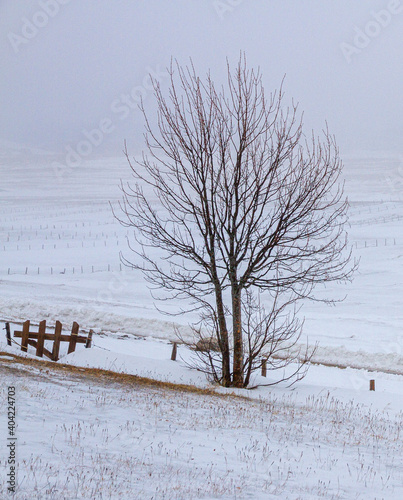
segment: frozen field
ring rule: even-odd
[[[3,149],[0,168],[0,284],[0,319],[19,321],[26,319],[36,322],[46,319],[71,323],[74,319],[84,328],[168,339],[173,340],[172,318],[157,312],[143,278],[139,273],[120,266],[119,251],[129,255],[126,238],[130,233],[114,220],[109,204],[119,200],[119,178],[128,179],[128,167],[124,158],[105,158],[86,162],[75,168],[61,167],[61,162],[50,155]],[[335,307],[309,303],[303,309],[306,319],[304,334],[311,343],[319,342],[318,356],[323,360],[352,363],[351,355],[358,367],[392,369],[403,374],[403,337],[401,333],[403,314],[401,303],[403,296],[403,187],[400,158],[378,159],[349,159],[345,161],[346,192],[351,203],[349,236],[356,257],[361,259],[359,270],[352,285],[317,292],[333,298],[347,296],[346,300]],[[185,325],[194,318],[178,317],[175,322]],[[177,311],[177,303],[168,305],[170,311]]]
[[[351,285],[320,291],[330,297],[348,297],[335,307],[307,303],[303,310],[306,318],[304,336],[310,344],[319,343],[316,362],[351,367],[343,369],[313,365],[307,377],[291,390],[282,386],[239,392],[254,401],[158,389],[73,375],[52,374],[4,360],[0,366],[6,385],[17,386],[20,492],[16,499],[50,498],[180,498],[383,499],[403,498],[403,452],[401,437],[403,402],[403,343],[402,326],[403,272],[403,204],[400,158],[348,158],[345,162],[346,193],[351,203],[349,236],[356,257],[361,259],[359,271]],[[0,321],[11,321],[13,327],[29,318],[34,325],[45,318],[50,325],[57,319],[67,326],[76,320],[84,330],[95,329],[94,349],[80,349],[60,361],[83,367],[95,367],[205,388],[209,386],[200,374],[188,371],[184,363],[190,353],[179,347],[179,361],[170,362],[171,341],[175,340],[172,318],[160,314],[155,308],[142,276],[120,266],[119,251],[127,252],[127,231],[114,220],[109,204],[119,200],[118,179],[128,177],[128,168],[123,158],[98,158],[71,169],[60,169],[60,160],[45,153],[3,148],[0,158]],[[188,318],[174,318],[186,336]],[[18,354],[19,350],[7,348],[2,336],[0,350]],[[369,379],[376,379],[376,393],[368,391]],[[169,305],[174,312],[179,304]],[[6,432],[3,418],[1,432]]]

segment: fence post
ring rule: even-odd
[[[176,360],[177,352],[177,342],[174,342],[173,345],[171,356],[171,360],[174,361]]]
[[[85,346],[85,348],[91,348],[92,340],[93,331],[94,330],[90,329],[87,340]]]
[[[266,377],[267,373],[267,360],[265,359],[262,360],[261,375],[264,377]]]
[[[62,324],[58,321],[56,321],[55,328],[55,335],[52,353],[52,360],[54,361],[58,361],[59,357],[60,344],[61,338],[60,340],[62,329]]]
[[[7,321],[5,324],[6,331],[6,335],[8,347],[12,345],[11,340],[10,325]]]
[[[41,357],[43,357],[44,342],[44,338],[46,330],[46,320],[44,320],[39,323],[38,336],[36,354],[36,356]]]
[[[69,354],[75,351],[76,344],[77,342],[77,338],[78,334],[79,326],[76,322],[73,322],[72,330],[71,334],[70,339],[68,350],[68,354]]]
[[[30,320],[28,320],[23,323],[23,328],[21,344],[21,351],[26,352],[27,352],[28,348],[29,329],[30,325]]]
[[[375,391],[375,380],[371,379],[370,382],[370,391]]]

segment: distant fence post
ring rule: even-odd
[[[261,375],[264,377],[268,376],[267,375],[267,360],[265,359],[262,360]]]
[[[173,345],[171,357],[171,360],[174,361],[176,360],[177,352],[177,343],[175,342],[174,341]]]
[[[371,379],[370,382],[370,391],[375,391],[375,380]]]

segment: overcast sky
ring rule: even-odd
[[[250,65],[261,67],[266,90],[275,90],[286,73],[285,89],[288,96],[293,97],[304,111],[306,128],[320,131],[326,121],[337,139],[343,153],[348,154],[357,151],[403,151],[403,1],[341,0],[221,0],[18,0],[0,0],[0,48],[1,66],[0,89],[0,138],[62,152],[69,146],[74,150],[92,130],[103,128],[102,140],[95,134],[92,141],[100,140],[102,148],[121,147],[125,138],[137,145],[141,143],[142,119],[137,109],[123,101],[128,94],[143,95],[146,105],[152,106],[152,96],[145,77],[150,70],[164,78],[163,71],[172,56],[186,64],[190,56],[202,75],[209,67],[218,80],[225,70],[226,57],[235,64],[240,50],[245,51]]]

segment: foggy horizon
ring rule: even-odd
[[[209,69],[217,82],[225,76],[227,58],[234,67],[241,51],[245,52],[249,67],[260,67],[267,95],[277,89],[285,75],[284,88],[287,100],[295,99],[304,115],[304,132],[319,134],[327,122],[331,134],[335,135],[342,154],[352,154],[358,151],[396,153],[403,151],[400,141],[403,111],[402,79],[403,4],[399,1],[327,1],[275,2],[231,0],[197,2],[180,0],[169,3],[158,0],[146,2],[128,2],[50,0],[28,1],[0,3],[0,49],[3,71],[0,87],[2,111],[0,118],[0,139],[62,153],[76,149],[80,142],[93,139],[94,152],[121,151],[125,138],[136,152],[143,144],[144,119],[137,108],[136,96],[142,95],[146,109],[153,110],[153,99],[147,78],[149,72],[161,77],[162,86],[166,89],[168,81],[163,71],[173,57],[184,66],[192,59],[198,73],[203,77]]]

